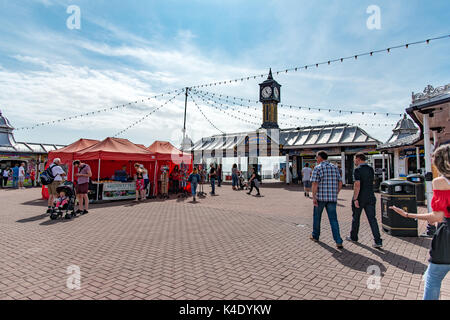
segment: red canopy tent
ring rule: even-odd
[[[72,163],[74,159],[75,161],[74,155],[75,153],[97,144],[100,140],[86,139],[82,138],[71,144],[63,148],[54,151],[50,151],[48,155],[48,160],[46,166],[46,168],[52,163],[55,158],[60,158],[61,164],[66,165],[68,169],[68,173],[67,178],[70,182],[73,180],[73,172]],[[44,199],[48,199],[48,190],[46,186],[42,186],[42,196]]]
[[[116,170],[118,170],[123,166],[127,166],[127,172],[130,176],[134,174],[134,163],[138,163],[143,164],[148,171],[150,177],[154,169],[153,163],[156,162],[156,155],[148,150],[141,147],[133,143],[126,139],[114,138],[109,137],[98,143],[75,154],[75,158],[80,160],[89,164],[93,175],[91,178],[98,181],[102,178],[109,178],[113,176]]]
[[[188,165],[188,173],[192,172],[192,165],[193,163],[191,154],[185,153],[173,146],[170,142],[164,141],[156,141],[146,149],[148,150],[156,155],[156,160],[155,164],[154,177],[155,192],[157,192],[157,175],[162,173],[161,168],[165,166],[169,166],[169,175],[177,164],[179,168],[182,163]]]

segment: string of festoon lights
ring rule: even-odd
[[[234,109],[228,105],[220,101],[216,101],[211,97],[206,95],[202,95],[198,93],[195,94],[200,97],[204,102],[208,104],[208,101],[213,101],[215,104],[228,110],[229,108],[234,111],[243,115],[251,118],[255,118],[255,115],[246,113],[240,110]],[[331,124],[341,124],[343,123],[336,122],[317,119],[311,119],[307,118],[295,117],[299,120],[303,120],[313,122],[321,122]],[[234,103],[237,106],[244,107],[250,110],[250,109],[258,111],[258,108],[250,106]],[[283,121],[279,121],[280,124],[285,126],[292,127],[299,127],[298,125],[294,125]],[[245,122],[257,125],[261,124],[253,122],[231,115],[229,115],[235,118]],[[217,107],[213,106],[215,108],[226,114],[227,114],[224,110]],[[286,116],[290,116],[281,113],[279,114]],[[224,101],[229,103],[229,101],[225,100]],[[261,120],[262,122],[262,117]]]
[[[154,109],[138,120],[134,122],[130,125],[124,129],[115,134],[114,137],[116,137],[122,134],[133,127],[147,119],[148,117],[171,102],[172,101],[182,93],[185,91],[183,90],[180,91],[158,107]]]
[[[307,70],[308,68],[315,67],[317,68],[322,65],[330,65],[333,63],[339,62],[341,63],[348,59],[356,60],[360,57],[365,56],[373,56],[374,54],[385,53],[389,53],[393,50],[403,48],[407,49],[411,46],[415,45],[424,44],[424,43],[428,44],[432,41],[434,41],[446,39],[450,39],[450,34],[446,35],[413,42],[407,43],[400,45],[392,46],[387,48],[365,52],[344,57],[332,59],[320,62],[297,67],[288,68],[274,72],[276,74],[284,73],[295,72],[302,70]],[[266,77],[267,73],[263,74],[248,76],[243,77],[229,80],[219,81],[194,86],[190,87],[192,89],[197,88],[210,87],[219,85],[223,85],[246,81],[249,80]]]
[[[194,104],[203,116],[210,124],[210,125],[223,134],[227,134],[225,132],[221,130],[216,126],[214,124],[204,113],[201,108],[197,103],[192,95],[189,95]]]
[[[112,111],[117,110],[122,108],[126,108],[136,104],[141,103],[147,102],[150,100],[165,96],[166,95],[170,95],[174,93],[181,93],[186,89],[177,89],[160,94],[133,101],[128,103],[123,104],[112,107],[104,108],[76,115],[44,122],[39,123],[31,126],[22,127],[14,129],[17,131],[20,130],[31,130],[40,127],[59,123],[75,119],[82,118],[93,115]]]
[[[197,97],[198,97],[207,105],[218,110],[228,116],[236,119],[240,121],[245,122],[249,124],[257,126],[261,126],[262,120],[262,116],[257,116],[254,114],[250,114],[221,103],[214,100],[207,96],[196,93],[195,93]],[[252,119],[256,118],[260,120],[260,122],[259,123],[242,118],[238,117],[223,110],[221,107],[225,107],[226,110],[230,109],[235,112],[242,114],[242,115]],[[281,125],[289,127],[295,127],[297,126],[284,122],[279,122]],[[253,108],[257,111],[259,109],[255,108]],[[217,106],[220,105],[220,107]]]
[[[198,90],[191,90],[198,95],[204,96],[206,98],[210,99],[220,106],[224,106],[224,103],[231,104],[249,109],[250,110],[258,110],[258,108],[251,106],[246,105],[229,100],[224,97],[208,95],[209,94],[204,92],[200,93]],[[292,119],[294,118],[298,120],[305,121],[315,122],[319,123],[338,124],[342,124],[342,122],[330,121],[326,120],[309,118],[278,112],[282,116]],[[367,123],[351,122],[347,124],[360,126],[381,127],[391,127],[396,124],[384,123]],[[239,113],[243,113],[241,110],[235,110]],[[247,99],[244,101],[248,101],[252,102],[253,101]],[[248,116],[254,117],[254,115],[250,115]],[[216,101],[215,99],[219,100],[221,101]],[[284,123],[279,122],[282,124]],[[286,124],[289,125],[291,124]]]
[[[340,108],[336,107],[329,107],[307,106],[299,106],[280,103],[279,102],[278,106],[293,109],[306,110],[310,111],[313,110],[329,112],[333,112],[341,114],[344,113],[354,114],[369,115],[376,115],[389,116],[402,117],[401,113],[377,112],[362,111],[350,110],[344,110]],[[233,101],[239,101],[258,104],[261,103],[257,100],[253,100],[246,98],[237,97],[228,95],[221,94],[217,94],[212,92],[194,89],[192,90],[196,92],[208,94],[220,98],[233,99]]]
[[[201,99],[206,105],[211,107],[227,115],[228,116],[249,124],[255,125],[259,125],[262,123],[259,123],[245,119],[238,117],[235,115],[229,113],[217,106],[220,104],[213,100],[208,98],[207,96],[196,93],[194,93],[197,97]],[[254,115],[248,114],[242,111],[234,109],[233,108],[228,106],[224,106],[227,110],[231,108],[231,110],[244,115],[250,118],[254,119],[256,116]],[[219,105],[222,106],[222,104]]]

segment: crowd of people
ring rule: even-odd
[[[425,284],[424,299],[438,299],[442,280],[450,270],[450,233],[448,226],[450,215],[450,146],[446,145],[435,150],[432,160],[441,176],[433,180],[432,212],[424,214],[409,213],[402,209],[391,205],[390,209],[406,218],[425,220],[432,224],[437,224],[437,230],[432,240],[429,263],[425,276]],[[301,171],[304,195],[309,198],[311,191],[313,210],[312,214],[313,228],[310,239],[316,243],[320,240],[322,212],[326,210],[331,227],[332,235],[338,249],[343,249],[343,240],[340,234],[337,209],[338,196],[343,186],[340,168],[328,161],[328,155],[325,151],[321,151],[316,154],[316,164],[313,170],[307,163]],[[361,214],[365,212],[374,239],[373,247],[379,249],[384,246],[376,216],[376,198],[374,193],[373,184],[375,174],[374,170],[366,161],[366,155],[362,153],[357,153],[354,158],[355,168],[353,173],[354,183],[351,203],[352,213],[351,233],[344,239],[350,242],[358,242]],[[190,184],[193,201],[197,201],[198,186],[208,180],[210,184],[212,196],[216,195],[216,186],[221,187],[223,178],[222,165],[211,163],[208,172],[204,166],[200,167],[194,166],[192,173],[185,177],[186,172],[180,170],[177,165],[170,175],[174,193],[185,188],[188,181]],[[78,206],[77,213],[84,214],[88,213],[89,201],[88,195],[89,183],[92,173],[90,166],[76,159],[73,164],[76,171],[74,175],[77,181],[76,186],[76,191]],[[60,158],[55,158],[49,167],[54,178],[48,186],[49,196],[47,213],[51,213],[63,206],[66,200],[64,194],[57,193],[57,188],[66,178],[67,174],[62,168]],[[244,183],[243,172],[234,164],[231,171],[231,186],[233,190],[241,190],[247,188],[250,195],[255,188],[256,196],[260,196],[261,177],[255,167],[251,168],[248,181]],[[145,200],[149,181],[148,172],[142,164],[137,163],[133,166],[135,170],[134,179],[136,186],[136,202]],[[25,163],[11,168],[6,168],[1,172],[2,187],[12,175],[14,185],[22,189],[25,175]]]
[[[27,173],[26,165],[23,161],[21,164],[17,163],[12,167],[6,167],[0,170],[0,184],[1,188],[6,188],[10,179],[12,179],[12,185],[11,185],[13,189],[25,189],[25,180],[28,176],[31,181],[31,186],[35,186],[35,178],[36,172],[33,168]]]

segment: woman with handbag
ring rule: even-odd
[[[432,158],[435,166],[441,175],[433,180],[433,197],[431,201],[432,212],[424,214],[410,214],[399,208],[392,206],[390,208],[404,217],[413,219],[426,220],[431,224],[435,223],[439,223],[437,230],[434,235],[432,240],[430,252],[429,265],[425,274],[425,286],[423,300],[438,300],[442,281],[450,270],[450,230],[449,226],[450,220],[450,145],[444,145],[435,150]]]

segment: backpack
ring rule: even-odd
[[[42,185],[48,185],[52,183],[53,182],[55,178],[53,175],[52,170],[56,165],[57,164],[50,166],[40,174],[40,180]]]

